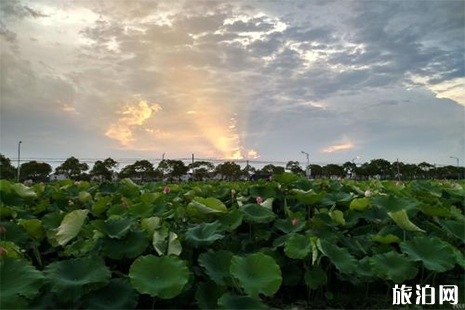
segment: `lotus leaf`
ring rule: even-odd
[[[111,279],[107,285],[98,290],[94,291],[90,293],[84,297],[84,303],[88,309],[133,309],[137,306],[138,296],[131,284],[127,280],[119,279]]]
[[[256,204],[247,204],[240,209],[244,216],[245,221],[252,223],[268,223],[272,221],[276,218],[276,214],[274,213],[270,210],[266,208],[260,206]]]
[[[218,305],[219,309],[268,309],[268,307],[259,300],[250,297],[244,296],[240,296],[234,295],[230,293],[225,293],[218,301]]]
[[[401,211],[393,212],[394,213],[388,212],[389,217],[394,220],[398,226],[405,230],[409,231],[426,232],[411,222],[405,210],[399,210]]]
[[[374,274],[378,277],[385,280],[391,280],[395,283],[400,284],[407,280],[412,279],[417,275],[418,269],[415,263],[410,259],[404,255],[398,253],[393,251],[382,254],[378,254],[370,258],[370,265],[372,269]]]
[[[426,269],[438,272],[444,272],[453,268],[454,268],[456,260],[449,244],[436,237],[416,237],[408,241],[401,243],[402,252],[406,253],[413,261],[422,261]]]
[[[241,213],[238,209],[235,209],[231,210],[220,218],[219,221],[221,224],[223,228],[223,230],[232,231],[233,231],[242,224],[243,217],[243,213]]]
[[[306,285],[310,288],[315,290],[316,289],[324,285],[326,285],[327,281],[327,276],[325,272],[319,267],[315,267],[311,269],[306,271],[304,277]]]
[[[105,238],[103,242],[103,250],[110,258],[115,259],[121,259],[124,257],[130,258],[134,258],[143,253],[147,248],[149,244],[149,236],[145,231],[141,230],[136,230],[128,232],[122,239],[117,239]]]
[[[32,298],[38,294],[43,282],[43,276],[41,272],[36,269],[23,259],[3,258],[0,264],[0,309],[7,309],[25,306],[28,302],[22,298]]]
[[[194,247],[208,246],[212,244],[217,240],[221,239],[225,236],[220,233],[221,224],[218,222],[211,223],[203,223],[187,230],[185,234],[185,237],[188,242],[191,242]]]
[[[198,305],[200,309],[217,309],[218,299],[224,294],[226,290],[224,287],[216,285],[214,282],[206,282],[198,284],[195,296]]]
[[[103,259],[101,258],[89,256],[90,257],[78,258],[54,262],[50,264],[43,270],[46,277],[46,282],[50,287],[51,292],[55,293],[61,300],[77,300],[85,294],[93,290],[103,287],[108,281],[110,279],[111,273],[109,269],[105,264]]]
[[[442,222],[441,221],[441,226],[445,228],[446,230],[457,238],[464,243],[465,243],[465,222],[463,221],[450,220]]]
[[[33,198],[37,197],[37,195],[34,190],[33,188],[28,187],[23,184],[19,183],[13,183],[15,184],[11,184],[11,188],[19,197],[24,198]]]
[[[45,237],[45,231],[43,227],[42,226],[42,222],[38,219],[22,219],[18,221],[21,226],[26,230],[31,237],[32,238],[40,241],[41,240]]]
[[[129,275],[130,280],[134,288],[141,294],[148,294],[154,297],[158,297],[162,299],[170,299],[180,294],[188,282],[190,274],[186,261],[182,260],[175,256],[169,256],[157,257],[153,255],[139,256],[133,263],[130,268]]]
[[[377,196],[372,198],[372,202],[375,206],[384,210],[392,213],[404,210],[409,212],[417,210],[417,203],[413,201],[402,198],[396,197],[392,195],[388,195],[386,196]]]
[[[216,284],[221,285],[231,284],[230,277],[230,263],[234,253],[224,250],[213,252],[211,251],[200,254],[198,259],[199,265],[205,268],[207,274]]]
[[[261,293],[267,296],[271,296],[275,294],[281,286],[282,280],[281,270],[273,258],[262,253],[257,253],[244,256],[233,256],[231,261],[230,272],[233,277],[238,280],[240,285],[249,296],[256,298]]]
[[[352,200],[349,206],[350,209],[353,210],[363,211],[364,210],[370,206],[370,200],[367,198],[356,198]]]
[[[326,241],[321,241],[321,247],[322,251],[331,261],[341,273],[345,273],[349,274],[354,272],[357,266],[355,258],[352,256],[346,248],[341,248],[333,244]]]
[[[120,239],[126,235],[130,229],[133,222],[130,218],[120,218],[116,219],[110,219],[104,222],[104,231],[108,237],[118,239]]]
[[[309,238],[303,235],[299,234],[294,234],[296,235],[293,235],[286,241],[284,249],[285,254],[289,257],[295,259],[304,259],[312,250],[312,244]]]
[[[208,214],[227,213],[227,208],[223,202],[216,198],[212,197],[205,198],[199,197],[195,197],[188,205],[187,209],[188,213],[193,215],[202,214]]]
[[[75,210],[65,215],[60,225],[57,230],[56,236],[55,238],[59,245],[63,246],[67,244],[71,240],[78,235],[87,217],[89,210]]]

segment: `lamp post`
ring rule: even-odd
[[[18,144],[18,157],[17,174],[17,180],[19,183],[20,177],[20,153],[21,145],[22,141],[19,141]]]
[[[357,157],[352,158],[351,163],[352,161],[353,166],[351,167],[350,176],[351,179],[354,178],[355,174],[355,170],[356,166],[355,161],[356,160],[360,158],[360,156],[355,156]]]
[[[162,161],[166,160],[165,159],[165,156],[166,152],[165,151],[162,155]]]
[[[455,159],[456,159],[457,173],[458,173],[457,177],[458,175],[458,180],[460,179],[460,175],[459,164],[459,159],[458,157],[450,156],[450,158]]]
[[[310,178],[311,174],[311,172],[309,160],[309,153],[302,151],[301,152],[301,153],[305,154],[307,159],[306,174],[307,178]]]

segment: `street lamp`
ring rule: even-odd
[[[307,178],[310,178],[311,174],[311,172],[309,160],[309,153],[302,151],[301,152],[301,153],[306,154],[307,161],[306,172]]]
[[[458,179],[460,179],[460,175],[459,164],[459,159],[458,157],[450,156],[450,158],[455,159],[456,159],[456,163],[458,176]]]
[[[165,159],[165,156],[166,152],[165,151],[162,155],[162,161],[166,160]]]
[[[352,159],[351,161],[354,166],[355,166],[354,168],[353,165],[350,169],[350,177],[351,179],[354,178],[355,172],[355,168],[356,167],[355,160],[359,159],[360,157],[361,156],[357,156],[353,158]]]
[[[22,141],[19,141],[18,144],[18,159],[17,174],[17,180],[19,183],[20,177],[20,149]]]

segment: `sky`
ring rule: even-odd
[[[291,161],[307,162],[306,152],[311,163],[341,163],[352,160],[366,162],[376,158],[416,163],[456,164],[455,156],[465,163],[465,2],[453,0],[348,0],[282,0],[238,1],[60,0],[0,0],[0,153],[14,160],[21,140],[21,159],[100,158],[170,159],[195,157],[230,160]]]

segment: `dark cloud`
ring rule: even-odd
[[[29,17],[36,18],[48,17],[48,15],[44,14],[40,11],[32,8],[26,5],[22,5],[19,0],[7,0],[5,1],[0,1],[0,15],[4,18],[8,19],[19,18],[25,18]]]

